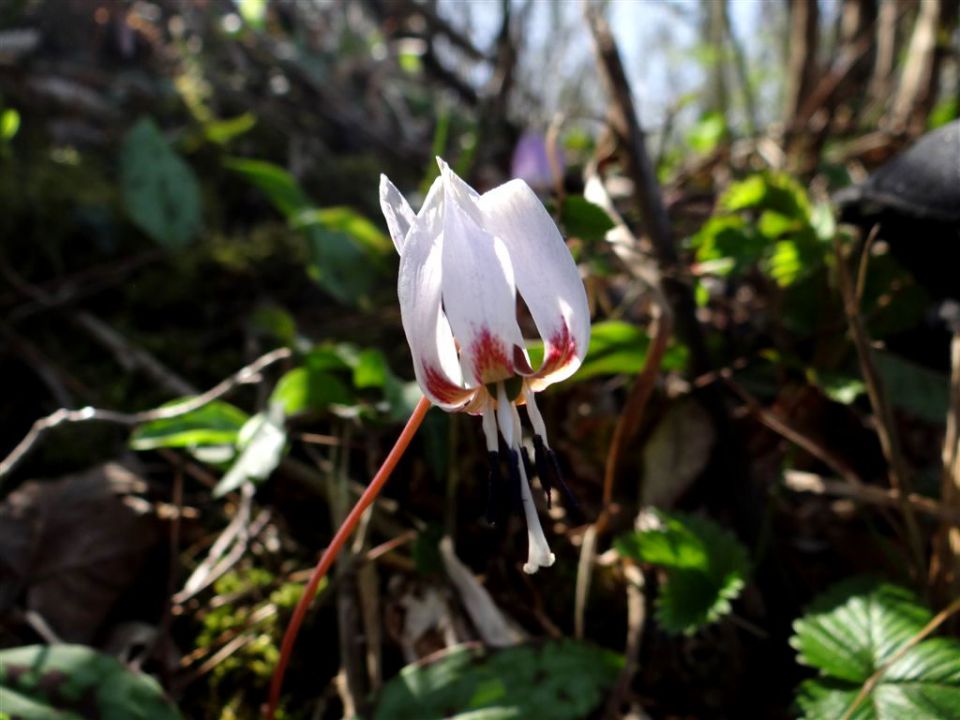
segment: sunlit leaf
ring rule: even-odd
[[[306,412],[324,412],[333,404],[349,405],[355,401],[353,395],[344,382],[334,374],[306,367],[300,367],[289,371],[280,378],[271,396],[271,400],[281,404],[286,415],[291,416]]]
[[[587,355],[580,369],[566,382],[580,382],[595,376],[625,373],[632,374],[639,372],[643,366],[650,343],[650,337],[640,328],[624,321],[603,321],[595,324],[591,331],[591,339]],[[661,367],[666,370],[681,370],[686,366],[687,352],[685,346],[671,346],[665,354]],[[543,357],[543,343],[539,341],[527,345],[533,366],[537,367]]]
[[[845,716],[866,682],[878,671],[886,669],[851,716],[862,720],[879,720],[883,718],[909,718],[913,720],[960,719],[960,643],[953,639],[937,638],[925,640],[904,651],[905,646],[931,621],[933,615],[910,590],[877,581],[861,578],[842,582],[818,597],[803,618],[796,620],[791,644],[798,652],[798,662],[819,669],[820,677],[802,682],[796,699],[808,720]]]
[[[131,435],[130,446],[135,450],[149,450],[162,447],[196,447],[229,445],[236,442],[239,431],[249,419],[249,415],[225,401],[214,401],[186,414],[176,417],[148,422],[137,427]],[[166,404],[162,407],[175,407],[193,398],[186,398]]]
[[[731,601],[738,597],[745,585],[749,564],[747,551],[734,535],[714,522],[702,517],[657,513],[660,525],[654,529],[635,531],[616,539],[616,548],[624,556],[663,568],[666,578],[657,600],[656,618],[666,632],[692,634],[704,626],[719,619],[731,611]]]
[[[377,252],[393,251],[393,244],[379,228],[369,220],[352,209],[347,207],[331,207],[321,209],[313,208],[305,210],[295,215],[291,221],[291,226],[298,230],[314,226],[319,226],[331,231],[338,231],[347,234],[362,247],[367,250]]]
[[[712,111],[705,114],[693,127],[687,135],[687,142],[697,153],[706,154],[713,152],[727,134],[727,125],[722,112]]]
[[[211,142],[224,146],[234,139],[246,133],[256,125],[256,119],[254,115],[248,112],[232,118],[211,121],[203,125],[204,136]]]
[[[21,120],[20,115],[16,109],[9,108],[0,112],[0,140],[7,142],[11,140],[17,133],[19,129]]]

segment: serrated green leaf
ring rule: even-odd
[[[548,642],[538,646],[530,645],[512,647],[489,653],[466,646],[453,647],[432,663],[408,666],[385,686],[373,713],[374,720],[414,717],[418,720],[469,719],[579,720],[590,715],[603,701],[605,692],[617,681],[623,658],[613,653],[570,640]]]
[[[922,720],[960,718],[960,642],[946,638],[935,638],[922,641],[897,657],[902,650],[931,620],[932,614],[911,591],[867,578],[839,583],[815,600],[807,614],[794,623],[795,634],[791,641],[800,662],[818,669],[822,677],[804,682],[798,690],[797,702],[807,718],[840,717],[846,713],[866,682],[876,673],[890,664],[870,693],[857,708],[852,717],[864,720],[901,717]]]
[[[187,245],[199,231],[201,223],[200,186],[192,170],[171,147],[154,122],[148,118],[143,118],[125,136],[120,152],[121,184],[124,205],[132,221],[156,242],[169,249],[178,249]]]
[[[618,538],[615,545],[620,554],[638,561],[661,567],[667,576],[657,600],[657,620],[667,632],[690,634],[730,613],[732,600],[739,596],[745,584],[749,566],[748,552],[732,534],[711,520],[694,516],[658,514],[660,528],[633,532]]]
[[[153,678],[131,671],[113,658],[80,645],[63,645],[45,646],[34,645],[0,651],[0,712],[25,720],[83,720],[94,716],[108,720],[178,720],[181,716]]]
[[[163,447],[197,447],[227,445],[234,444],[240,430],[249,419],[249,415],[240,409],[224,401],[213,401],[187,414],[177,417],[152,421],[138,426],[133,432],[130,439],[131,449],[142,451]],[[163,408],[174,407],[193,398],[183,398],[164,405]]]
[[[893,585],[878,583],[868,579],[855,579],[836,586],[816,599],[805,616],[794,623],[795,634],[790,644],[798,651],[799,662],[819,669],[832,677],[862,683],[905,642],[922,629],[932,615],[909,590]]]

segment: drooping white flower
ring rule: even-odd
[[[481,415],[494,475],[491,491],[494,496],[502,489],[497,475],[498,429],[509,452],[510,492],[524,510],[528,528],[529,556],[523,570],[531,573],[554,562],[538,518],[522,455],[519,405],[525,405],[533,431],[537,470],[548,496],[553,480],[561,483],[542,419],[534,400],[534,393],[576,372],[587,350],[590,332],[589,311],[579,272],[553,220],[530,187],[521,180],[512,180],[480,196],[438,158],[441,173],[430,189],[420,211],[415,213],[390,180],[381,175],[380,200],[391,236],[400,256],[398,291],[404,330],[412,353],[416,377],[426,397],[446,411],[463,411]],[[533,369],[517,319],[517,293],[527,306],[544,344],[544,358],[539,368]]]

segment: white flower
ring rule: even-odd
[[[528,526],[529,558],[523,569],[529,573],[555,562],[541,527],[521,454],[521,430],[517,405],[525,405],[534,435],[537,468],[548,497],[553,480],[563,488],[547,438],[544,422],[535,404],[534,393],[574,373],[585,355],[590,335],[589,313],[585,291],[575,264],[553,220],[530,187],[521,180],[512,180],[480,196],[438,158],[441,172],[416,215],[391,181],[381,175],[380,200],[392,239],[401,257],[398,290],[403,325],[412,353],[417,380],[428,399],[447,411],[464,411],[481,415],[494,475],[491,488],[494,499],[499,489],[497,428],[507,448],[513,495],[522,505]],[[517,292],[529,310],[544,344],[544,361],[534,371],[517,320]]]

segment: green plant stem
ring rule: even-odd
[[[265,713],[266,720],[274,720],[282,688],[285,671],[291,655],[293,646],[310,605],[316,594],[320,584],[356,527],[365,511],[375,500],[406,450],[430,407],[430,401],[424,396],[418,403],[392,449],[376,474],[346,518],[323,553],[311,576],[295,609],[282,641],[279,659],[271,680],[270,694]]]

